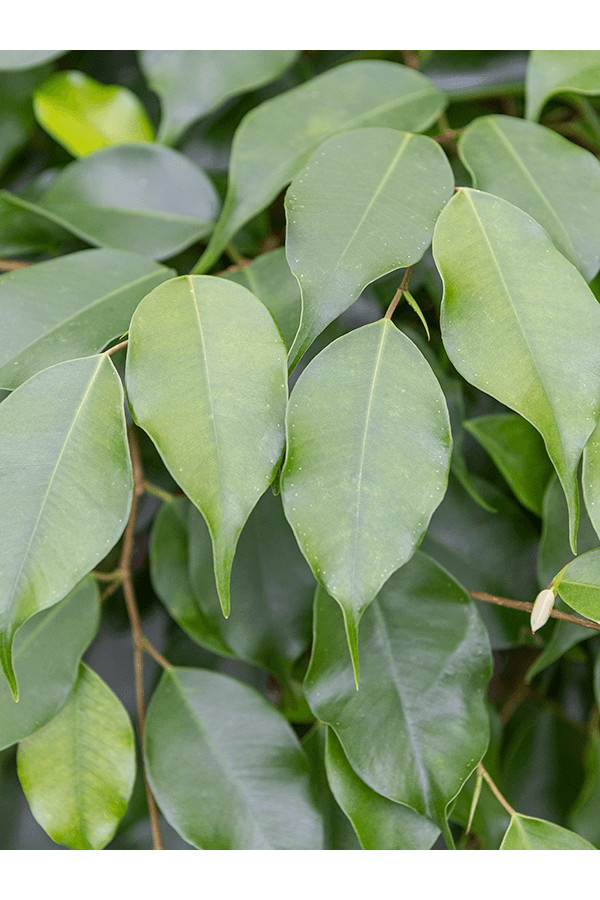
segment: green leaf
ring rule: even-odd
[[[120,537],[129,514],[133,482],[127,445],[121,381],[109,357],[101,355],[61,363],[37,374],[11,393],[0,405],[0,432],[4,435],[0,449],[0,507],[3,511],[3,539],[0,551],[0,661],[16,700],[18,694],[10,647],[16,630],[36,613],[57,603],[107,554]]]
[[[126,87],[103,84],[79,71],[62,71],[53,73],[36,91],[33,100],[33,107],[38,123],[69,152],[74,156],[84,156],[102,147],[128,142],[153,140],[153,130],[143,106],[136,95]]]
[[[31,106],[31,97],[35,88],[44,78],[46,73],[45,69],[2,71],[0,65],[0,167],[4,166],[13,156],[16,151],[25,143],[35,124]],[[3,54],[0,50],[0,59]]]
[[[391,577],[362,618],[360,651],[361,687],[356,692],[352,667],[345,648],[339,610],[321,587],[316,595],[313,655],[305,681],[305,695],[314,714],[333,728],[355,773],[372,789],[393,801],[405,804],[435,823],[440,829],[446,829],[446,809],[485,752],[488,740],[489,727],[484,698],[492,666],[487,636],[474,605],[461,587],[433,561],[419,551],[411,561]]]
[[[492,414],[465,421],[463,425],[487,451],[517,498],[526,508],[541,517],[544,494],[553,470],[540,434],[522,416],[511,414]]]
[[[585,752],[585,762],[586,778],[581,793],[569,815],[569,823],[572,829],[589,840],[597,848],[600,843],[600,823],[598,812],[600,805],[600,733],[597,727],[591,728]]]
[[[595,849],[590,843],[574,833],[553,823],[536,818],[515,814],[512,818],[499,850],[591,850]]]
[[[443,394],[431,369],[415,345],[386,318],[359,328],[333,342],[310,363],[297,381],[288,407],[287,428],[288,449],[280,483],[284,510],[304,554],[318,580],[341,605],[358,683],[358,626],[362,614],[392,573],[411,558],[446,490],[451,450],[449,418]]]
[[[275,80],[297,59],[300,51],[294,50],[145,50],[140,52],[140,63],[150,86],[160,98],[162,113],[157,140],[172,145],[179,139],[191,123],[221,106],[225,101]]]
[[[245,116],[236,132],[232,148],[228,190],[222,213],[207,249],[195,271],[205,272],[213,265],[236,232],[250,219],[269,204],[288,183],[300,172],[315,149],[328,138],[341,132],[358,128],[383,126],[411,132],[426,130],[443,110],[446,102],[444,95],[422,74],[405,66],[383,60],[359,60],[340,65],[258,106]]]
[[[286,251],[290,267],[298,279],[302,292],[302,315],[299,330],[290,352],[290,369],[294,366],[304,352],[327,325],[354,302],[368,284],[387,273],[417,262],[430,244],[436,219],[452,193],[454,182],[451,168],[443,151],[431,138],[386,128],[365,128],[337,135],[324,142],[293,181],[286,195],[287,232]]]
[[[576,474],[583,449],[598,420],[600,409],[600,306],[580,274],[556,249],[543,229],[526,214],[503,199],[462,187],[442,212],[436,225],[433,244],[434,256],[444,282],[441,324],[444,344],[451,361],[465,379],[523,416],[540,432],[564,490],[569,508],[570,540],[575,551],[579,508],[579,498]]]
[[[221,655],[235,656],[271,671],[284,680],[289,676],[292,665],[309,644],[311,615],[315,584],[313,576],[300,551],[283,513],[280,498],[267,491],[253,510],[241,534],[232,569],[231,590],[233,613],[227,620],[222,617],[215,580],[210,534],[202,516],[187,500],[178,498],[161,508],[153,529],[150,561],[153,586],[169,612],[193,640]]]
[[[439,828],[407,806],[393,802],[370,788],[353,770],[333,729],[328,727],[325,760],[329,783],[336,799],[351,821],[364,850],[428,850],[433,846],[439,834]]]
[[[138,306],[131,323],[126,377],[128,394],[136,422],[151,436],[172,476],[202,513],[209,527],[213,543],[215,574],[224,615],[229,615],[229,579],[237,541],[250,512],[273,479],[282,454],[284,442],[284,418],[287,396],[285,347],[271,315],[257,298],[240,285],[210,276],[182,276],[155,288]]]
[[[14,666],[20,690],[20,701],[15,704],[7,682],[3,679],[0,683],[0,749],[7,747],[32,734],[52,719],[66,703],[76,681],[80,659],[97,632],[100,617],[99,594],[95,580],[87,575],[62,601],[28,620],[16,634],[13,649]]]
[[[27,69],[42,65],[44,63],[50,62],[67,52],[63,50],[2,50],[0,53],[0,70]]]
[[[322,823],[311,794],[308,763],[290,726],[271,704],[251,688],[218,673],[194,669],[174,668],[164,673],[149,705],[146,728],[146,762],[149,781],[161,810],[169,822],[185,840],[204,850],[254,850],[261,849],[314,850],[322,847]]]
[[[574,51],[558,50],[533,50],[530,54],[526,77],[526,119],[538,120],[547,100],[556,94],[573,93],[588,95],[600,95],[600,50],[578,50]]]
[[[595,549],[579,556],[570,563],[560,581],[558,591],[563,600],[574,610],[592,621],[600,622],[600,549]]]
[[[585,505],[596,534],[600,539],[600,421],[588,440],[583,452],[582,485]]]
[[[222,277],[240,284],[248,289],[264,303],[270,311],[280,330],[286,346],[290,347],[298,329],[301,311],[301,295],[298,282],[290,270],[285,253],[285,249],[282,247],[270,252],[262,254],[254,259],[249,265],[224,272]]]
[[[153,287],[174,275],[173,271],[150,260],[121,250],[86,250],[4,274],[0,278],[0,315],[7,324],[0,334],[0,388],[13,389],[40,370],[62,361],[98,352],[112,340],[127,332],[132,314],[140,301]]]
[[[600,164],[594,155],[546,127],[511,116],[494,115],[478,118],[471,123],[460,140],[459,148],[461,159],[473,175],[474,187],[505,199],[522,209],[543,226],[557,248],[577,267],[588,283],[600,268]]]
[[[177,151],[155,144],[133,143],[104,148],[73,162],[61,171],[36,205],[5,191],[4,195],[13,204],[47,219],[90,244],[125,250],[158,259],[168,258],[206,235],[211,229],[218,206],[218,198],[213,184],[201,169]]]
[[[72,694],[60,713],[46,726],[18,745],[18,768],[19,778],[34,817],[54,841],[73,849],[87,850],[102,849],[112,838],[126,810],[133,789],[136,767],[134,733],[127,713],[119,700],[98,675],[81,663],[78,679]]]

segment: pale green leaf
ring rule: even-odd
[[[236,267],[223,273],[222,277],[240,284],[249,290],[262,301],[272,314],[280,330],[286,346],[290,347],[298,329],[301,311],[301,295],[298,282],[290,270],[285,253],[285,248],[281,247],[271,252],[265,253],[257,257],[248,265],[241,268]]]
[[[174,668],[164,673],[148,707],[145,756],[149,781],[161,810],[169,822],[185,840],[204,850],[316,850],[322,847],[322,822],[312,797],[308,764],[294,732],[280,713],[252,688],[218,673],[194,669]]]
[[[11,648],[15,631],[38,611],[56,604],[109,552],[121,535],[129,514],[132,494],[132,475],[126,435],[121,381],[109,357],[102,355],[65,362],[39,372],[15,390],[0,404],[0,507],[3,511],[3,539],[0,551],[0,661],[14,695],[18,695]]]
[[[102,849],[112,838],[127,808],[133,787],[136,768],[134,733],[127,713],[119,700],[97,674],[81,663],[78,679],[69,699],[59,714],[43,728],[19,744],[17,760],[19,778],[34,817],[53,840],[71,849],[88,850]]]
[[[87,576],[61,602],[29,619],[16,634],[13,649],[14,666],[20,690],[19,702],[15,703],[6,680],[0,680],[0,748],[4,749],[36,732],[58,713],[70,695],[78,674],[80,658],[95,636],[100,620],[99,592],[93,576]]]
[[[68,51],[60,50],[0,50],[0,70],[27,69],[35,67],[54,60]]]
[[[557,94],[572,93],[588,95],[600,95],[600,50],[533,50],[530,54],[526,76],[526,118],[535,120],[539,118],[544,105],[549,98]]]
[[[556,246],[581,272],[588,283],[594,277],[600,265],[600,164],[594,155],[546,127],[511,116],[494,115],[478,118],[469,125],[459,143],[460,157],[474,177],[474,187],[505,199],[522,209],[544,227]]]
[[[162,113],[157,139],[168,144],[175,143],[191,123],[216,109],[229,99],[273,81],[292,65],[300,52],[296,50],[143,50],[140,54],[140,63],[150,86],[160,98]]]
[[[153,140],[153,130],[146,113],[138,97],[125,86],[102,84],[81,71],[70,71],[54,72],[36,91],[33,98],[33,107],[38,123],[73,156],[83,156],[102,147],[127,142]]]
[[[542,516],[543,497],[553,470],[540,434],[521,416],[509,413],[488,415],[465,421],[463,425],[488,452],[519,501],[536,515]]]
[[[267,308],[242,286],[212,276],[182,276],[155,288],[138,306],[131,323],[126,378],[128,395],[136,421],[153,439],[170,473],[205,517],[213,540],[215,575],[224,612],[229,615],[229,580],[236,544],[248,516],[273,479],[283,450],[285,409],[287,398],[285,345]]]
[[[132,143],[103,148],[71,163],[61,171],[37,204],[7,192],[2,195],[14,205],[44,218],[91,244],[129,251],[161,260],[171,256],[208,234],[218,210],[218,196],[210,179],[190,160],[175,150],[151,143]]]
[[[207,271],[218,259],[222,251],[242,225],[267,206],[304,166],[314,150],[328,138],[341,132],[358,128],[383,126],[411,132],[424,130],[433,123],[446,105],[446,98],[423,74],[404,66],[383,60],[357,60],[340,65],[258,106],[245,116],[237,130],[232,147],[228,190],[221,217],[196,271]]]
[[[594,846],[578,835],[553,823],[536,818],[515,814],[512,818],[499,850],[595,850]]]
[[[600,421],[589,438],[583,452],[582,485],[585,505],[596,534],[600,537]]]
[[[523,416],[539,431],[562,484],[569,508],[570,540],[575,549],[579,509],[579,498],[576,474],[583,449],[600,415],[600,306],[581,275],[554,246],[543,229],[525,213],[503,199],[482,192],[461,188],[439,216],[433,240],[434,256],[444,282],[441,325],[444,344],[451,361],[465,379]]]
[[[439,834],[439,828],[407,806],[392,801],[373,790],[354,772],[333,729],[328,727],[325,760],[329,784],[337,801],[351,821],[364,850],[429,850],[435,842]]]
[[[0,277],[0,315],[6,324],[0,335],[0,388],[13,389],[37,372],[54,364],[100,351],[113,339],[125,335],[132,315],[140,300],[154,287],[174,275],[173,271],[148,259],[123,251],[95,249],[82,251],[6,273]]]
[[[362,614],[392,573],[412,556],[446,490],[451,450],[449,418],[443,394],[431,369],[415,345],[386,318],[351,332],[332,343],[309,364],[296,383],[288,408],[287,429],[288,449],[280,483],[285,513],[316,578],[338,602],[343,610],[349,645],[357,674],[358,625]]]
[[[559,582],[558,591],[563,600],[573,609],[583,616],[596,622],[600,622],[600,549],[595,549],[579,556],[569,564]]]
[[[365,128],[342,133],[324,142],[293,181],[286,195],[287,234],[286,251],[290,267],[298,279],[302,292],[302,315],[299,330],[290,352],[290,369],[294,366],[304,352],[327,325],[356,300],[368,284],[387,273],[418,262],[430,244],[436,219],[451,195],[454,184],[452,170],[442,149],[430,138],[388,128]]]
[[[491,657],[486,633],[473,602],[449,574],[419,551],[409,563],[393,574],[364,615],[361,625],[360,663],[361,671],[360,691],[356,691],[351,663],[346,651],[339,609],[321,587],[316,595],[313,655],[304,685],[307,699],[315,715],[334,729],[353,770],[373,790],[391,800],[405,804],[445,829],[447,808],[486,751],[490,729],[484,699],[491,670]]]

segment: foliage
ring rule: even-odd
[[[600,849],[600,306],[600,51],[145,51],[0,51],[0,667],[0,847],[10,848],[135,849]]]

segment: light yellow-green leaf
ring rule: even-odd
[[[98,675],[84,664],[80,664],[79,675],[71,696],[59,714],[43,728],[19,744],[17,761],[19,778],[34,817],[53,840],[71,849],[88,850],[102,849],[112,838],[126,810],[134,784],[136,764],[133,728],[126,711],[119,700]]]
[[[105,85],[79,71],[55,72],[34,94],[33,105],[36,117],[40,125],[74,156],[83,156],[104,146],[133,141],[153,141],[153,130],[145,111],[136,95],[127,88],[117,85]]]

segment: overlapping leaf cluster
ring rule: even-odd
[[[592,101],[600,92],[600,53],[471,54],[419,52],[417,71],[400,52],[371,57],[289,51],[142,51],[130,58],[136,79],[118,78],[118,53],[1,52],[1,106],[0,275],[0,511],[0,743],[36,820],[53,841],[72,848],[133,847],[150,831],[141,772],[136,773],[132,682],[115,678],[110,653],[123,616],[121,545],[137,532],[133,562],[144,631],[158,622],[158,650],[144,643],[163,668],[153,683],[146,718],[137,707],[145,776],[163,818],[152,826],[201,849],[429,849],[435,845],[505,849],[589,849],[600,845],[598,719],[592,676],[598,639],[580,625],[558,620],[549,638],[533,637],[521,612],[502,608],[502,598],[527,601],[550,585],[558,605],[600,623],[600,314],[594,281],[600,266],[600,123]],[[469,591],[500,595],[500,605],[478,604]],[[26,143],[36,119],[39,150]],[[470,70],[486,104],[468,89]],[[553,765],[540,793],[537,771]],[[575,758],[575,776],[555,768]],[[507,61],[517,84],[504,82]]]

